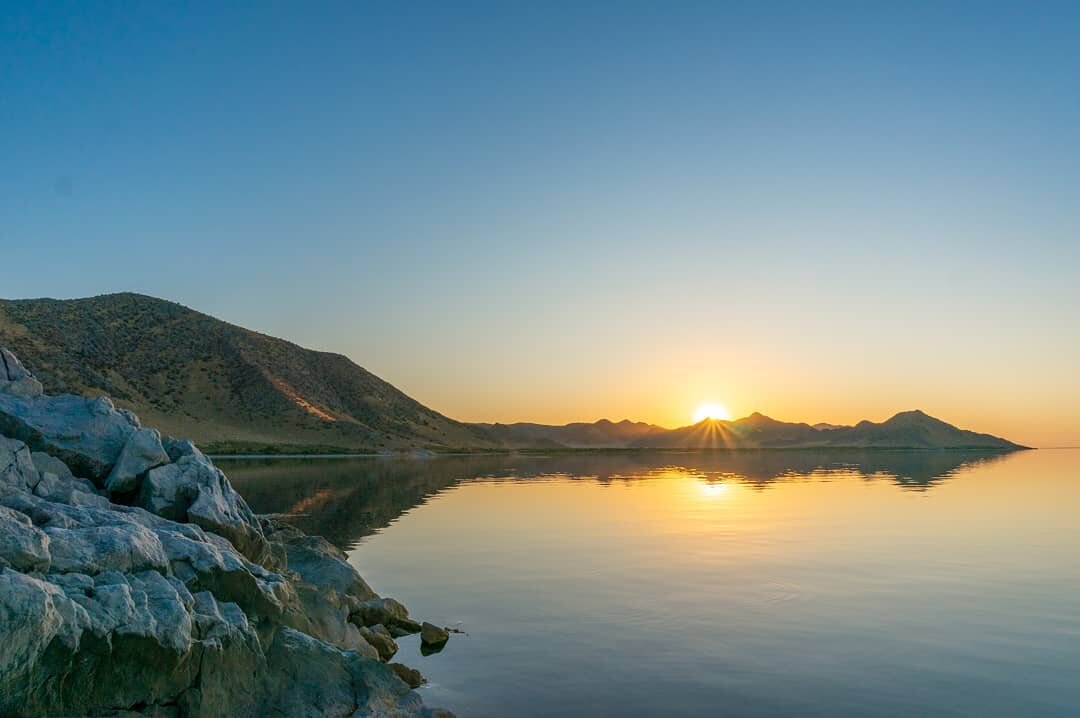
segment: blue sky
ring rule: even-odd
[[[759,409],[783,418],[846,421],[918,405],[965,424],[1032,442],[1080,444],[1080,281],[1080,6],[1073,3],[575,3],[77,3],[3,4],[0,22],[0,297],[81,296],[124,290],[148,292],[311,347],[340,351],[441,411],[465,419],[568,421],[622,416],[676,425],[700,401],[726,402],[736,415]]]

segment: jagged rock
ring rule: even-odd
[[[76,475],[91,479],[100,485],[111,471],[130,435],[140,428],[136,417],[129,412],[117,409],[107,397],[88,398],[70,395],[26,397],[0,393],[0,435],[24,441],[33,451],[41,451],[61,459]]]
[[[289,569],[298,573],[307,581],[335,591],[340,594],[353,596],[362,601],[378,599],[377,595],[348,562],[345,553],[321,537],[300,535],[286,542],[287,562]],[[402,610],[405,608],[394,601]],[[407,610],[403,614],[407,618]]]
[[[129,436],[106,481],[105,488],[114,493],[129,493],[136,490],[139,478],[149,470],[170,462],[170,458],[162,446],[160,434],[157,430],[144,428],[136,431]]]
[[[0,505],[0,567],[10,567],[20,571],[47,571],[52,563],[49,548],[50,539],[46,534],[34,526],[27,516]]]
[[[445,716],[445,712],[428,710],[400,677],[414,677],[382,662],[392,655],[392,631],[414,624],[401,604],[377,596],[338,550],[327,542],[254,516],[220,471],[189,442],[162,440],[108,400],[73,397],[29,397],[0,393],[0,715],[208,717],[223,715],[251,718],[266,716]],[[119,497],[137,486],[136,507],[113,504],[95,488],[107,478]],[[0,355],[0,391],[11,385],[11,371],[26,371],[7,353]],[[365,625],[358,619],[379,614],[393,620],[393,628]]]
[[[360,603],[349,619],[360,626],[372,627],[377,624],[381,624],[387,627],[412,620],[408,618],[408,611],[404,605],[392,598],[373,598]],[[419,630],[419,624],[417,624],[417,633]]]
[[[229,539],[240,552],[256,563],[265,563],[272,559],[272,552],[253,513],[242,498],[234,491],[223,473],[200,453],[182,456],[177,462],[150,470],[143,481],[135,503],[153,513],[174,520],[191,522]]]
[[[0,392],[16,396],[30,397],[39,396],[44,392],[41,384],[19,361],[11,352],[6,349],[0,348]]]
[[[399,648],[388,630],[385,626],[379,624],[371,628],[365,627],[358,628],[361,634],[369,645],[374,647],[378,653],[379,658],[384,661],[388,661],[395,655]]]
[[[347,619],[361,601],[378,597],[347,561],[343,552],[319,537],[311,537],[298,532],[275,531],[271,537],[282,542],[285,550],[285,564],[296,577],[292,582],[297,590],[302,608],[300,614],[291,614],[282,619],[286,624],[316,636],[340,648],[355,650],[362,655],[373,658],[381,657],[381,651],[359,628]]]
[[[62,477],[50,472],[41,472],[39,480],[33,490],[33,494],[46,499],[76,506],[90,506],[100,508],[109,508],[109,502],[106,498],[98,494],[93,486],[89,481],[71,476]]]
[[[389,666],[399,678],[407,684],[411,688],[417,688],[426,683],[426,680],[419,671],[400,663],[390,663]]]
[[[449,640],[450,634],[446,629],[435,625],[425,621],[422,625],[421,630],[421,641],[426,644],[435,645],[444,644]]]
[[[23,442],[0,436],[0,487],[7,487],[12,489],[33,490],[39,480],[40,475],[32,459],[32,454]]]
[[[176,462],[185,456],[193,456],[201,458],[205,458],[202,452],[189,440],[182,440],[167,436],[161,438],[162,445],[168,456],[170,461]]]
[[[410,715],[427,715],[418,696],[399,678],[394,670],[379,661],[361,657],[352,652],[340,650],[291,629],[282,629],[276,636],[267,654],[268,672],[291,676],[289,684],[266,684],[265,688],[281,715],[316,718],[323,716]]]
[[[32,462],[37,470],[43,473],[47,472],[52,473],[62,478],[72,477],[73,474],[68,466],[61,460],[44,452],[36,451],[31,453]]]

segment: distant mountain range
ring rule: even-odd
[[[501,443],[512,447],[678,449],[795,449],[828,448],[953,449],[976,449],[1009,450],[1026,448],[1002,438],[961,429],[917,410],[898,413],[883,423],[864,421],[852,426],[782,422],[758,413],[734,421],[707,419],[696,424],[671,430],[643,423],[600,421],[590,424],[577,423],[559,426],[524,423],[516,424],[478,424],[496,436]]]
[[[625,420],[616,422],[605,419],[592,423],[574,423],[563,425],[548,425],[532,423],[496,424],[475,424],[497,440],[500,444],[510,447],[561,448],[623,448],[635,446],[648,441],[650,436],[668,434],[669,430],[650,424]]]
[[[175,303],[138,294],[123,293],[76,300],[0,300],[0,345],[11,347],[50,393],[106,394],[170,434],[191,438],[215,452],[360,452],[557,449],[775,449],[820,448],[967,449],[1007,450],[1025,448],[1004,439],[961,429],[917,411],[903,412],[882,423],[864,421],[852,426],[780,422],[758,413],[733,421],[709,420],[674,430],[632,421],[579,423],[556,426],[530,423],[471,424],[455,421],[423,405],[341,355],[305,349],[289,342],[238,327]]]

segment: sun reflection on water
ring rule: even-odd
[[[717,498],[725,496],[729,491],[731,485],[721,482],[698,481],[698,487],[702,495],[708,498]]]

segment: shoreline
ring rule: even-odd
[[[433,452],[420,454],[406,452],[368,453],[253,453],[229,454],[207,453],[209,458],[231,461],[277,459],[374,459],[425,460],[460,457],[508,457],[521,456],[533,458],[548,456],[603,454],[720,454],[826,452],[844,453],[867,452],[968,453],[1003,454],[1021,451],[1034,451],[1042,449],[1080,449],[1080,447],[1033,447],[1025,446],[993,448],[981,447],[843,447],[827,446],[813,447],[708,448],[572,447],[557,449],[509,449],[505,451],[463,452]]]
[[[340,549],[325,539],[252,510],[221,469],[192,442],[163,435],[103,396],[46,395],[40,382],[8,351],[0,347],[0,533],[0,632],[6,649],[0,657],[0,715],[90,715],[156,718],[281,715],[400,716],[404,718],[451,718],[452,712],[429,707],[415,690],[427,681],[417,669],[392,661],[399,649],[396,639],[415,634],[436,653],[450,638],[448,629],[414,619],[404,605],[373,590]]]

